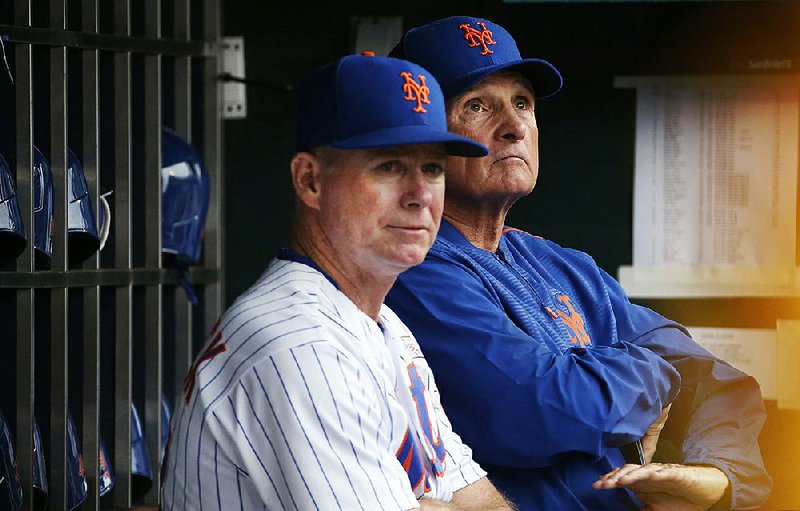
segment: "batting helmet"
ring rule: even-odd
[[[161,405],[161,448],[160,463],[163,463],[165,451],[170,431],[170,423],[172,411],[171,406],[165,395],[162,394]]]
[[[181,282],[192,304],[197,305],[198,301],[187,271],[189,265],[199,262],[202,242],[202,237],[209,204],[209,180],[206,168],[196,150],[175,132],[167,128],[162,129],[162,164],[161,175],[162,197],[162,248],[165,266],[174,266],[179,268],[181,275]]]
[[[146,493],[152,485],[153,479],[153,471],[137,407],[132,402],[131,425],[132,436],[131,440],[132,478],[132,493],[135,500]],[[162,393],[161,402],[161,448],[159,464],[163,461],[166,444],[169,434],[169,424],[171,416],[171,408],[166,398]]]
[[[86,178],[80,161],[72,150],[68,150],[67,172],[68,188],[68,240],[69,248],[68,252],[69,264],[71,266],[81,263],[100,248],[100,236],[98,232],[97,224]]]
[[[54,225],[53,212],[53,178],[49,163],[38,148],[33,146],[33,174],[34,196],[34,246],[37,266],[48,267],[52,256],[53,242],[52,234]]]
[[[70,415],[68,425],[68,499],[69,509],[75,509],[86,497],[87,487],[83,470],[83,459],[77,446],[78,442],[72,417]],[[41,511],[48,508],[47,498],[49,490],[40,432],[37,421],[34,425],[34,469],[33,476],[34,498],[34,509]],[[99,441],[99,466],[98,475],[99,495],[104,496],[112,490],[116,481],[109,460],[109,456],[102,437]]]
[[[131,402],[131,456],[132,494],[134,501],[148,492],[152,485],[153,479],[153,475],[152,468],[140,418],[136,406]]]
[[[0,410],[0,511],[15,511],[21,507],[23,498],[23,494],[18,473],[12,436],[10,428],[2,412]]]
[[[106,447],[102,438],[99,438],[99,478],[98,476],[99,494],[102,497],[109,493],[113,488],[115,483],[115,479],[114,475]]]
[[[68,262],[70,266],[77,265],[99,249],[107,236],[108,227],[105,223],[99,233],[93,207],[89,193],[88,186],[82,166],[74,152],[68,149],[67,153],[68,209]],[[53,245],[52,235],[54,226],[53,183],[52,171],[47,160],[38,148],[34,146],[34,164],[33,168],[34,188],[34,245],[37,265],[45,268],[49,266]]]
[[[16,258],[24,249],[26,242],[26,234],[18,201],[16,195],[16,191],[13,174],[5,159],[0,154],[0,263]]]
[[[87,495],[88,491],[88,486],[85,478],[84,463],[76,429],[71,414],[68,413],[67,427],[68,431],[67,454],[68,459],[67,484],[67,495],[68,511],[74,510],[80,507]]]
[[[202,236],[209,204],[209,177],[205,166],[196,150],[175,132],[167,128],[162,129],[162,168],[161,172],[162,200],[162,249],[166,257],[179,265],[196,264],[200,259]]]
[[[33,501],[34,505],[34,509],[39,510],[47,509],[47,497],[49,489],[48,486],[47,473],[42,440],[38,422],[34,420],[33,443],[34,452],[33,461],[33,480],[34,496]]]

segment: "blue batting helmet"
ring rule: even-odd
[[[165,395],[162,394],[161,405],[161,446],[160,463],[163,463],[167,442],[169,438],[170,428],[170,423],[172,412],[171,406]]]
[[[33,502],[35,511],[47,509],[47,497],[49,489],[48,485],[47,474],[43,445],[41,438],[40,430],[37,421],[34,421],[33,442],[34,455],[33,458],[33,483],[34,495]]]
[[[87,487],[83,473],[83,459],[80,453],[74,423],[70,415],[68,425],[68,476],[69,480],[68,487],[68,503],[71,509],[75,509],[86,497]],[[40,432],[37,421],[34,425],[34,462],[33,485],[35,493],[34,504],[34,509],[43,510],[48,508],[47,497],[49,490]],[[108,453],[102,438],[99,438],[99,465],[98,474],[99,496],[105,496],[114,488],[115,480]]]
[[[153,481],[153,471],[137,407],[132,403],[131,424],[131,437],[132,489],[133,499],[137,499],[149,491]],[[163,461],[166,443],[169,435],[169,423],[171,416],[171,408],[165,396],[162,393],[161,404],[161,450],[159,464]]]
[[[88,190],[88,186],[81,164],[74,152],[68,149],[67,155],[68,193],[68,226],[69,266],[79,264],[100,248],[102,239],[98,231],[96,218]],[[34,189],[34,246],[37,264],[45,267],[49,265],[52,254],[53,242],[52,237],[54,225],[53,213],[54,209],[53,198],[53,178],[49,162],[35,145],[33,149],[34,157],[33,173]]]
[[[13,174],[5,159],[0,154],[0,263],[16,258],[24,249],[26,242],[26,233],[17,197]]]
[[[162,198],[162,251],[170,258],[174,258],[177,265],[196,264],[200,259],[202,236],[209,204],[209,177],[205,166],[196,150],[175,132],[167,128],[162,129],[162,165],[161,176]]]
[[[70,266],[81,263],[100,248],[100,239],[95,215],[86,178],[81,163],[72,150],[68,150],[67,168],[68,192],[68,241],[69,247],[68,254]]]
[[[33,174],[34,196],[34,246],[37,264],[48,266],[52,255],[53,243],[52,237],[54,224],[53,219],[53,178],[49,163],[38,148],[33,146]]]
[[[99,438],[99,478],[98,476],[99,494],[102,497],[109,493],[113,488],[115,484],[115,478],[108,453],[102,438]]]
[[[85,473],[84,462],[75,426],[71,414],[68,413],[68,420],[67,424],[68,434],[67,455],[68,459],[67,486],[67,493],[68,511],[78,509],[85,499],[88,493],[88,486],[85,477]]]
[[[0,410],[0,511],[15,511],[21,507],[23,498],[23,494],[18,473],[12,435],[8,424],[2,412]]]
[[[136,406],[131,402],[131,456],[132,494],[134,501],[148,492],[152,485],[153,479],[153,473],[142,425]]]

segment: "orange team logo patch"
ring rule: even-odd
[[[481,27],[480,31],[472,27],[467,23],[461,25],[458,27],[464,30],[464,39],[469,42],[469,47],[476,47],[480,46],[482,48],[481,55],[493,54],[493,51],[489,49],[487,45],[496,43],[492,38],[492,32],[486,28],[485,23],[481,22],[477,22],[475,23]]]
[[[411,101],[416,101],[416,106],[413,110],[414,112],[425,113],[428,111],[421,105],[426,104],[430,104],[429,96],[430,90],[426,84],[424,75],[417,75],[419,83],[414,80],[411,72],[403,72],[399,74],[404,78],[403,90],[405,94],[404,99]]]
[[[571,314],[569,315],[560,310],[557,311],[563,322],[572,332],[575,335],[569,335],[570,339],[573,344],[580,344],[580,347],[583,348],[592,343],[590,338],[585,329],[584,321],[580,314],[573,307],[568,296],[562,294],[556,298],[565,305]]]

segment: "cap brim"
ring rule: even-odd
[[[433,144],[440,143],[445,145],[446,150],[449,155],[470,157],[480,157],[488,154],[488,149],[483,145],[465,137],[435,129],[422,125],[412,125],[383,129],[361,134],[357,136],[332,142],[331,146],[342,149],[362,149],[417,144]]]
[[[524,59],[522,60],[482,67],[461,77],[457,80],[446,84],[441,84],[445,96],[448,100],[462,93],[489,75],[502,70],[513,70],[519,72],[529,79],[533,87],[535,98],[542,99],[555,95],[561,88],[563,84],[562,76],[552,64],[542,59]]]

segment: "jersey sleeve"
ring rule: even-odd
[[[541,467],[549,465],[567,452],[580,452],[598,456],[609,446],[620,446],[638,439],[664,406],[673,400],[679,388],[679,375],[672,366],[648,349],[626,342],[589,349],[575,348],[563,353],[554,353],[541,342],[535,342],[515,325],[477,276],[457,263],[429,255],[425,263],[402,272],[386,301],[414,333],[435,374],[447,413],[460,434],[481,462],[506,466]]]
[[[406,473],[395,456],[387,430],[390,426],[383,405],[385,398],[379,395],[367,369],[330,343],[319,342],[283,350],[264,359],[245,374],[227,397],[227,402],[217,407],[210,419],[221,442],[234,446],[232,460],[248,478],[265,503],[275,503],[286,509],[365,510],[406,510],[418,507]]]
[[[772,481],[765,469],[758,444],[758,437],[766,417],[762,394],[755,379],[718,358],[694,341],[683,327],[648,308],[631,304],[618,282],[605,273],[605,278],[621,338],[651,350],[670,362],[681,374],[681,391],[672,408],[659,446],[671,446],[678,451],[664,461],[715,466],[724,472],[731,483],[731,509],[756,509],[767,499],[772,487]]]

